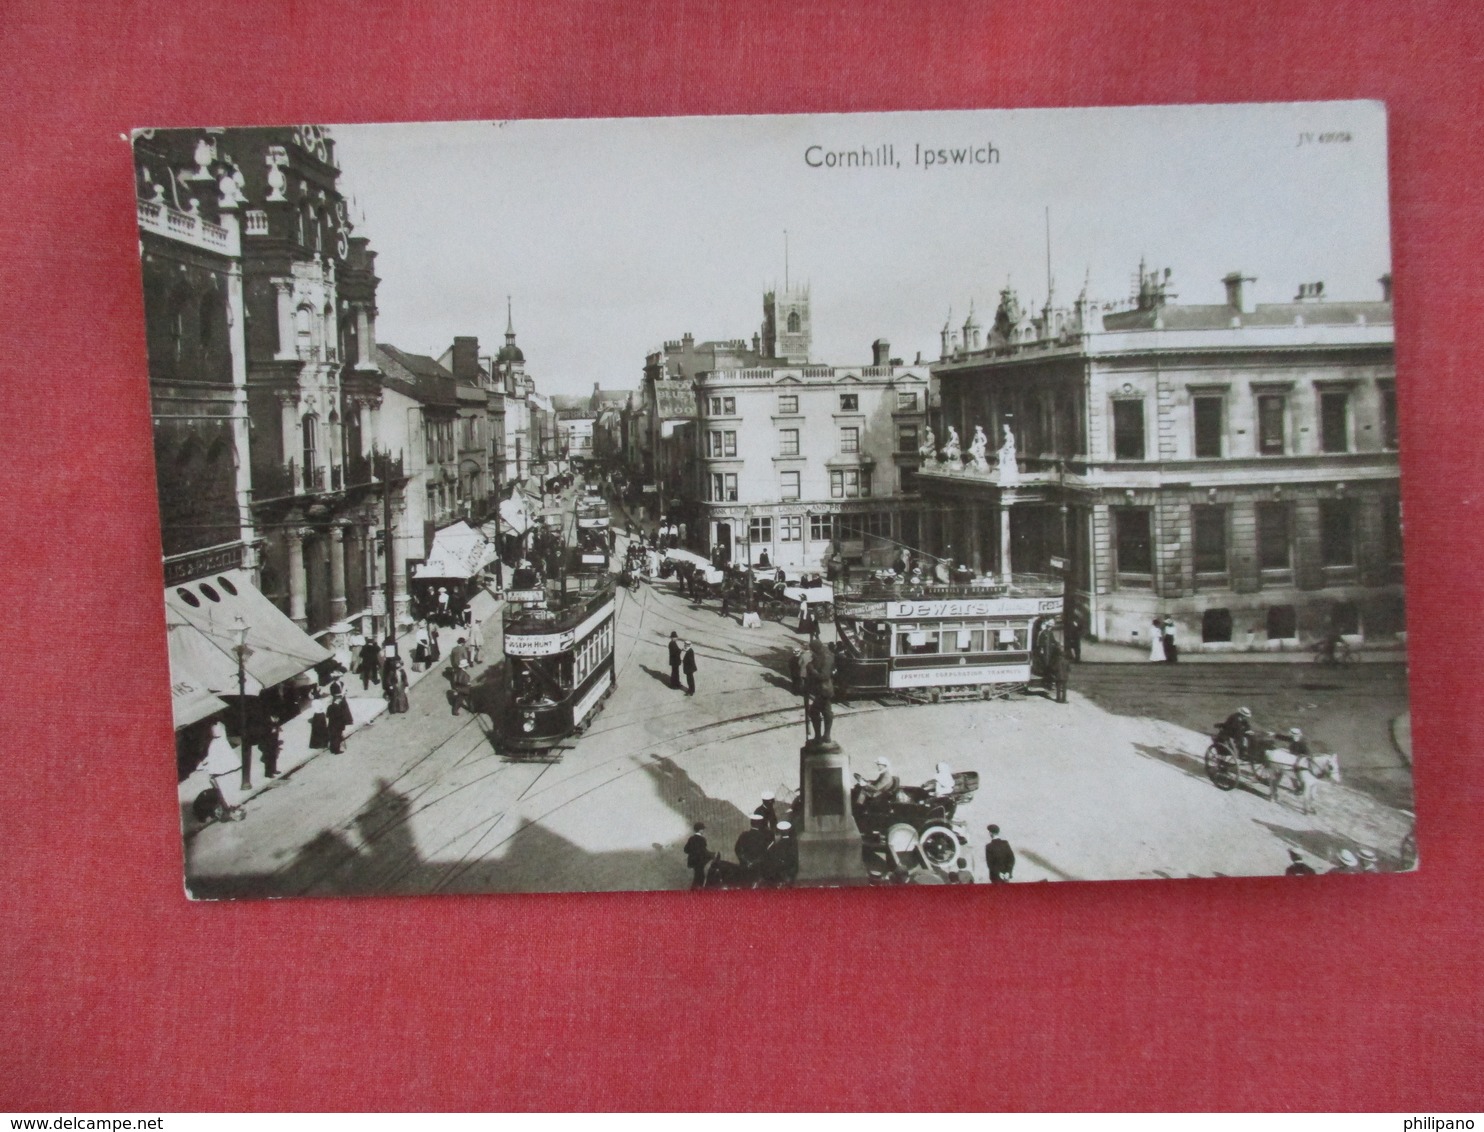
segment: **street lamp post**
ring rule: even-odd
[[[239,745],[242,757],[241,770],[241,787],[244,791],[251,788],[251,774],[250,751],[248,740],[247,717],[245,660],[250,651],[247,642],[249,627],[239,612],[234,618],[233,631],[237,639],[234,649],[237,661],[239,712]]]

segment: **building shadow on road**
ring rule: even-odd
[[[1202,780],[1208,780],[1203,759],[1184,751],[1147,744],[1136,743],[1132,745],[1136,752],[1143,756],[1163,763],[1174,768],[1191,777]]]
[[[1336,865],[1339,852],[1347,849],[1356,853],[1367,846],[1353,840],[1319,829],[1296,829],[1260,819],[1253,819],[1256,824],[1266,829],[1285,844],[1331,866]],[[1401,871],[1405,867],[1398,854],[1385,852],[1376,848],[1382,869],[1386,871]],[[1324,872],[1325,868],[1320,866],[1319,871]]]
[[[489,815],[485,823],[463,831],[455,840],[468,848],[446,860],[429,861],[418,844],[411,822],[418,806],[384,779],[346,828],[321,830],[281,868],[268,873],[187,877],[187,889],[195,899],[458,893],[653,890],[689,888],[691,876],[681,849],[691,821],[703,820],[715,847],[726,850],[748,820],[733,805],[709,797],[681,770],[666,759],[667,766],[644,766],[666,802],[687,820],[669,843],[651,843],[648,847],[593,851],[526,817],[505,824],[500,814]],[[438,830],[437,838],[459,832]]]

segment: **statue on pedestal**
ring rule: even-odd
[[[956,428],[950,424],[948,428],[948,439],[942,451],[942,458],[944,462],[959,464],[961,460],[960,441]]]
[[[973,466],[976,471],[988,471],[988,465],[986,458],[987,446],[987,438],[982,426],[976,426],[970,448]]]
[[[925,440],[919,449],[919,454],[924,463],[936,464],[938,460],[934,434],[931,428],[927,428],[925,434]]]
[[[998,456],[999,464],[999,478],[1001,485],[1018,483],[1018,468],[1015,439],[1009,425],[1005,424],[1003,428],[1004,440]]]

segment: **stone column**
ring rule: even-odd
[[[274,279],[272,283],[276,296],[278,339],[278,349],[274,360],[297,360],[296,343],[293,322],[292,299],[293,284],[291,279]]]
[[[290,618],[302,628],[307,628],[306,593],[306,582],[303,541],[306,532],[303,528],[291,527],[284,530],[288,548],[288,580],[290,599]]]
[[[331,621],[337,623],[344,621],[347,610],[346,595],[345,544],[349,528],[335,525],[328,533],[330,552],[330,566],[329,573]]]
[[[1000,561],[1002,579],[1007,583],[1012,579],[1011,529],[1011,516],[1009,504],[1002,504],[1000,510]]]

